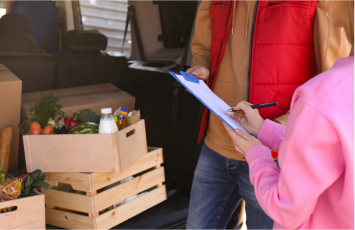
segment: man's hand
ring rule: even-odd
[[[264,121],[260,115],[257,109],[253,109],[249,106],[253,104],[251,104],[245,101],[242,101],[236,105],[233,109],[239,111],[237,112],[232,112],[231,115],[234,119],[240,123],[249,133],[255,137],[257,137],[259,133],[261,127]]]
[[[209,70],[202,66],[196,66],[191,68],[190,68],[186,70],[186,72],[194,75],[198,78],[204,80],[202,81],[206,81],[209,78],[210,72]]]
[[[262,145],[262,144],[259,140],[252,136],[239,129],[237,129],[234,131],[227,125],[224,122],[223,124],[227,132],[231,138],[234,144],[235,148],[240,155],[245,158],[246,156],[247,151],[252,147],[258,145]]]

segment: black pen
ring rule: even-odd
[[[276,102],[266,102],[268,103],[263,103],[255,105],[251,105],[251,108],[254,109],[269,107],[273,106],[277,106],[279,104]],[[235,110],[232,108],[227,110],[229,112],[237,112],[242,110]]]

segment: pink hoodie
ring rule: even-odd
[[[297,229],[354,229],[354,56],[337,60],[333,67],[328,71],[310,80],[295,91],[291,105],[291,113],[288,119],[286,127],[266,119],[257,138],[266,146],[260,145],[252,147],[246,154],[246,158],[249,165],[251,182],[255,187],[256,196],[263,210],[275,221],[274,229],[286,228]],[[280,171],[276,166],[267,147],[279,153],[279,159]]]

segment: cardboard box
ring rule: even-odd
[[[51,225],[69,229],[109,229],[162,202],[167,199],[165,185],[162,184],[165,180],[163,163],[163,154],[161,148],[148,148],[149,152],[142,157],[123,171],[119,173],[46,173],[46,182],[50,184],[51,188],[42,192],[45,194],[46,210],[46,222]],[[149,189],[150,190],[127,202],[106,212],[98,214],[100,211],[104,210],[133,196],[141,193]],[[136,174],[140,174],[133,179],[121,184],[116,183],[120,181]],[[58,185],[64,187],[63,185],[70,185],[71,191],[57,187]]]
[[[24,122],[23,118],[27,111],[36,104],[37,101],[40,97],[41,93],[52,93],[55,95],[60,95],[60,100],[57,102],[63,106],[62,110],[66,115],[71,116],[76,112],[80,110],[89,108],[98,114],[101,114],[101,108],[112,108],[113,112],[120,107],[126,107],[129,111],[134,110],[135,102],[135,97],[111,84],[110,82],[106,84],[102,84],[89,86],[78,87],[63,89],[52,90],[40,92],[26,93],[22,95],[21,118],[21,123]],[[21,139],[20,154],[20,164],[19,164],[21,168],[25,166],[25,162],[24,149],[22,140]],[[28,132],[25,128],[25,133],[29,133]]]
[[[10,207],[17,207],[17,209],[13,211],[0,214],[0,229],[46,229],[45,216],[45,199],[44,195],[35,190],[34,191],[37,195],[25,198],[21,198],[9,201],[0,202],[0,209]]]
[[[18,127],[19,122],[20,123],[21,97],[22,85],[22,81],[18,78],[11,72],[2,64],[0,64],[0,127],[0,131],[5,128],[9,126],[13,128],[13,134],[11,148],[8,171],[16,170],[18,166],[19,140],[20,134]]]
[[[40,92],[26,93],[22,95],[21,118],[22,120],[24,114],[32,107],[35,105],[37,101],[40,97],[41,93],[46,93],[44,94],[52,93],[55,95],[60,95],[60,100],[57,102],[63,106],[62,110],[69,116],[72,116],[72,114],[82,109],[90,108],[92,110],[97,114],[101,114],[101,108],[112,107],[113,112],[120,107],[126,107],[129,111],[134,110],[135,102],[135,97],[120,89],[110,83],[106,83],[108,84],[103,84],[88,86],[54,90],[44,91]]]

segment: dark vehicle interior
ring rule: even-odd
[[[128,0],[124,25],[121,29],[124,36],[120,47],[126,47],[128,40],[131,44],[131,53],[128,57],[122,52],[108,51],[108,37],[99,30],[85,29],[80,5],[86,5],[81,1],[74,0],[70,1],[55,1],[58,13],[58,26],[53,31],[44,44],[40,45],[36,44],[34,31],[29,20],[22,14],[5,14],[0,20],[0,61],[23,82],[22,93],[106,83],[111,83],[134,96],[136,100],[135,109],[141,110],[141,118],[145,120],[148,146],[158,146],[163,148],[166,183],[168,194],[168,200],[117,226],[116,228],[135,229],[139,228],[158,229],[185,228],[189,198],[194,172],[203,142],[197,144],[200,120],[203,108],[202,104],[170,75],[169,71],[177,72],[189,68],[192,61],[190,45],[194,29],[194,20],[198,5],[198,1],[132,1]],[[242,205],[240,205],[229,225],[230,228],[242,225]],[[57,42],[59,52],[49,52],[44,48],[53,41]],[[20,156],[19,169],[25,165],[24,156]]]

